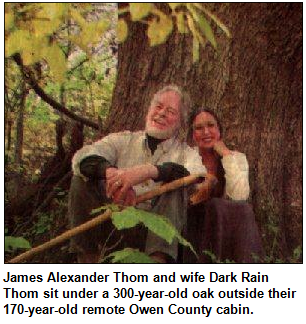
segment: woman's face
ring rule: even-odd
[[[216,120],[210,113],[206,112],[200,112],[196,117],[193,122],[193,139],[197,146],[201,149],[212,149],[215,143],[220,140],[220,131]]]

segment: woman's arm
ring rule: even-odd
[[[245,154],[236,151],[232,151],[232,153],[225,156],[221,159],[222,165],[224,169],[225,173],[225,178],[226,182],[225,187],[225,193],[230,199],[235,200],[248,200],[250,190],[249,185],[249,168],[247,160]]]
[[[250,190],[249,185],[249,169],[248,162],[246,158],[245,154],[236,151],[232,151],[228,149],[222,140],[219,140],[214,146],[214,150],[221,156],[221,160],[225,173],[225,178],[226,182],[225,187],[225,195],[233,200],[248,200]]]

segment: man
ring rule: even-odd
[[[128,131],[111,134],[93,144],[84,147],[76,153],[72,161],[74,174],[70,190],[69,213],[72,227],[89,220],[90,210],[99,206],[108,201],[124,205],[135,205],[137,195],[151,190],[160,183],[168,182],[192,173],[207,173],[197,152],[179,139],[180,133],[186,131],[189,106],[188,101],[179,88],[175,86],[166,86],[155,94],[151,102],[146,118],[145,131],[133,132]],[[167,216],[180,232],[186,221],[186,207],[187,198],[184,189],[161,195],[158,199],[139,204],[136,207]],[[74,247],[78,253],[78,262],[97,262],[100,254],[101,229],[95,229],[75,238],[72,242]],[[145,251],[160,262],[168,262],[177,258],[177,241],[170,245],[160,238],[149,232],[146,238],[146,244]],[[108,231],[112,231],[110,223],[101,225],[105,228],[109,226]],[[126,235],[127,242],[132,235]]]

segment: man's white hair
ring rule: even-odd
[[[181,88],[176,85],[171,84],[165,86],[156,92],[153,97],[150,103],[150,107],[157,101],[158,101],[159,96],[163,93],[171,91],[175,92],[179,95],[180,99],[180,107],[181,123],[181,127],[183,131],[187,131],[191,104],[189,95],[187,93],[183,92]]]

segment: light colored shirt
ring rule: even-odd
[[[250,191],[249,182],[249,166],[245,154],[236,151],[232,151],[232,154],[227,155],[222,158],[221,162],[225,172],[225,178],[226,182],[225,187],[225,195],[229,197],[230,199],[235,200],[247,200],[249,196]]]
[[[165,162],[173,162],[182,165],[192,174],[206,174],[206,168],[203,166],[201,158],[197,151],[186,144],[179,141],[175,138],[171,138],[158,144],[153,156],[149,148],[145,132],[141,131],[135,132],[125,131],[118,133],[113,133],[90,145],[86,145],[75,154],[72,160],[73,174],[81,176],[80,171],[80,162],[85,158],[91,155],[96,155],[101,156],[108,160],[112,165],[118,168],[126,168],[138,165],[149,164],[156,165],[160,165]],[[137,196],[151,190],[159,184],[150,179],[142,183],[133,187]]]

